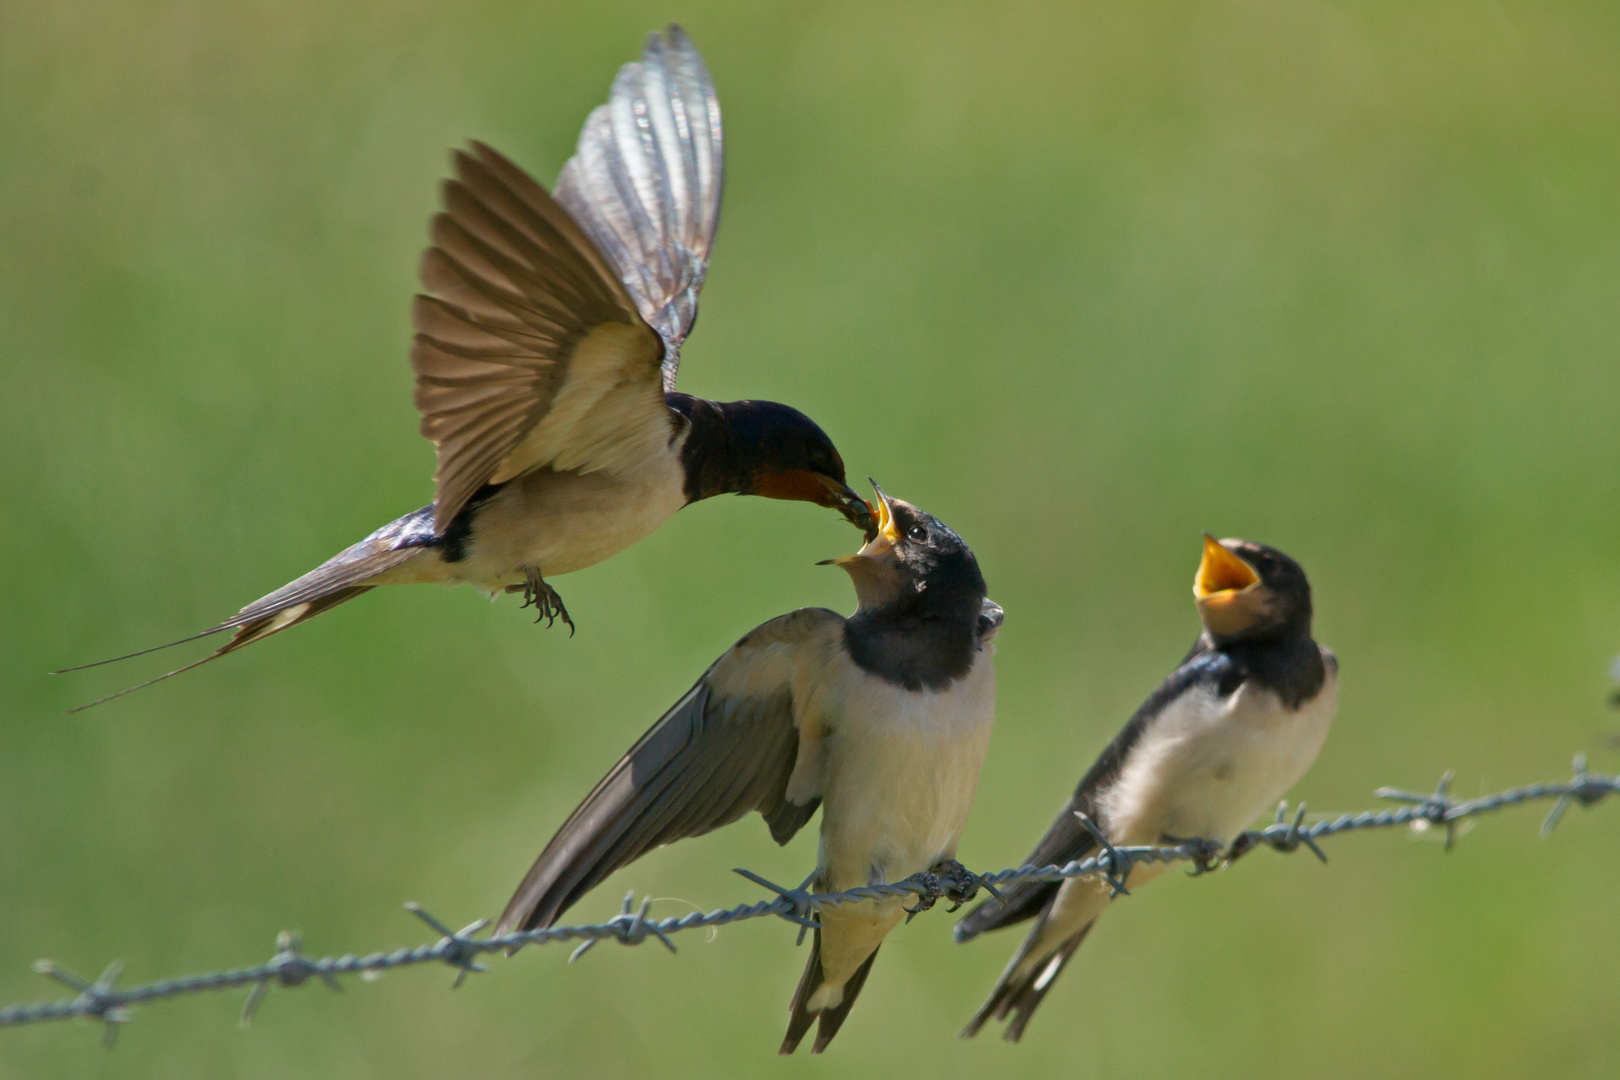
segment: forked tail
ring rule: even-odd
[[[814,932],[811,954],[790,1005],[790,1020],[779,1054],[792,1054],[813,1023],[819,1018],[819,1028],[810,1052],[819,1054],[838,1032],[866,981],[878,951],[874,950],[847,981],[837,1002],[817,1009],[811,1009],[811,1002],[826,985],[821,960],[821,931],[818,927]]]
[[[244,607],[237,615],[199,634],[106,660],[57,670],[50,674],[64,674],[129,659],[207,637],[226,630],[235,630],[231,640],[209,655],[157,677],[68,710],[73,713],[117,698],[190,670],[308,620],[371,589],[370,580],[416,556],[422,548],[435,546],[438,542],[432,531],[432,509],[431,505],[392,522],[297,579]]]
[[[959,1034],[963,1038],[974,1037],[990,1018],[1008,1021],[1002,1039],[1011,1042],[1019,1041],[1029,1021],[1067,963],[1094,925],[1094,920],[1066,940],[1053,952],[1037,963],[1030,963],[1030,953],[1039,936],[1042,923],[1037,923],[1008,964],[985,1003]]]

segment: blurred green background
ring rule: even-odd
[[[88,974],[118,956],[132,981],[267,958],[277,929],[300,928],[314,953],[406,946],[428,936],[398,905],[413,898],[453,923],[496,912],[554,827],[616,757],[741,632],[796,605],[853,606],[844,575],[811,565],[857,540],[831,513],[735,498],[691,508],[623,557],[560,581],[580,634],[539,631],[511,597],[491,608],[472,590],[388,590],[207,669],[78,716],[62,710],[201,654],[199,647],[64,678],[43,673],[201,629],[430,496],[431,454],[410,404],[407,302],[449,146],[484,138],[550,183],[585,117],[651,28],[679,19],[706,53],[723,100],[729,155],[724,225],[681,381],[691,393],[794,402],[834,435],[853,471],[941,515],[973,544],[1008,620],[1000,640],[1000,720],[961,857],[980,869],[1018,862],[1086,765],[1195,635],[1189,588],[1203,529],[1271,541],[1301,559],[1316,585],[1319,637],[1341,656],[1341,714],[1321,760],[1296,792],[1318,810],[1363,808],[1378,784],[1424,787],[1453,766],[1460,794],[1564,774],[1575,749],[1613,770],[1605,666],[1620,644],[1620,9],[1612,3],[715,3],[27,1],[0,6],[0,595],[0,1002],[56,995],[28,964],[46,954]],[[570,969],[564,948],[527,952],[453,994],[442,969],[271,996],[250,1033],[235,1030],[240,994],[146,1008],[109,1056],[91,1031],[58,1025],[0,1032],[0,1076],[276,1077],[841,1075],[1612,1076],[1620,1046],[1618,807],[1607,806],[1538,843],[1533,812],[1486,820],[1452,853],[1390,833],[1334,841],[1329,867],[1261,852],[1227,875],[1156,883],[1110,913],[1018,1047],[953,1039],[1016,943],[1008,934],[956,948],[941,914],[896,933],[848,1025],[825,1058],[773,1059],[802,961],[786,924],[754,923],[681,939],[681,953],[603,948]],[[610,915],[629,887],[659,896],[662,915],[756,898],[731,866],[794,881],[814,862],[813,830],[782,851],[752,819],[635,864],[575,910],[580,919]]]

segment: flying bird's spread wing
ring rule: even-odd
[[[575,156],[563,167],[554,194],[614,266],[641,316],[663,338],[663,388],[673,390],[682,342],[691,331],[719,216],[723,174],[723,140],[718,100],[706,66],[693,43],[678,26],[670,26],[667,37],[651,33],[640,61],[620,68],[608,103],[592,111],[581,133]]]
[[[432,223],[432,245],[424,256],[420,273],[428,295],[418,296],[412,312],[416,333],[411,354],[422,433],[436,445],[435,528],[440,533],[483,485],[512,477],[566,453],[573,442],[601,440],[607,433],[591,430],[604,397],[626,383],[655,389],[659,342],[638,316],[626,292],[578,228],[535,181],[490,148],[475,143],[472,153],[455,153],[456,177],[444,185],[445,210]],[[661,408],[661,398],[646,394],[649,410]]]
[[[843,617],[824,609],[801,609],[762,625],[738,642],[639,740],[578,807],[546,847],[506,907],[498,932],[549,926],[576,901],[613,872],[656,847],[707,832],[758,809],[778,843],[786,843],[815,813],[821,795],[816,753],[820,732],[811,729],[801,687],[810,686],[842,634]]]
[[[421,273],[426,294],[416,298],[412,360],[423,433],[437,448],[434,525],[441,534],[479,489],[542,467],[587,471],[627,467],[653,453],[670,432],[661,391],[672,388],[681,343],[690,331],[718,217],[722,164],[719,108],[709,76],[695,47],[677,27],[667,39],[652,34],[640,61],[621,68],[608,103],[593,111],[552,195],[505,158],[481,143],[454,158],[456,177],[445,184],[443,212],[435,218]]]

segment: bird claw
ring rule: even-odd
[[[1222,846],[1214,841],[1201,838],[1183,838],[1164,834],[1161,841],[1172,846],[1188,849],[1188,858],[1192,865],[1188,872],[1188,876],[1195,877],[1219,869],[1222,864]]]
[[[986,879],[985,875],[977,874],[969,870],[956,859],[948,859],[936,865],[930,870],[938,876],[944,888],[943,896],[953,905],[948,910],[953,912],[976,898],[978,891],[982,888],[999,901],[1005,898]]]
[[[508,592],[521,592],[524,596],[523,608],[533,607],[537,610],[536,623],[545,620],[548,629],[559,619],[567,625],[572,638],[575,631],[575,625],[568,613],[560,595],[550,584],[544,581],[539,570],[532,567],[523,567],[525,583],[506,587]]]
[[[1304,826],[1306,803],[1299,803],[1291,820],[1287,816],[1287,801],[1278,803],[1274,824],[1260,830],[1250,830],[1239,834],[1228,848],[1224,861],[1225,865],[1230,865],[1248,852],[1263,844],[1281,853],[1291,853],[1303,846],[1308,849],[1324,864],[1329,860],[1316,841],[1311,828]]]
[[[913,875],[909,880],[921,886],[924,891],[917,894],[913,907],[905,908],[907,924],[922,912],[930,910],[944,894],[938,874],[930,870]]]
[[[1262,834],[1252,831],[1247,831],[1238,835],[1228,849],[1223,863],[1229,866],[1243,856],[1257,847],[1263,842]]]
[[[938,862],[928,870],[914,875],[907,881],[921,886],[923,891],[918,894],[914,906],[907,909],[907,923],[918,914],[931,909],[942,899],[949,903],[948,912],[955,912],[975,898],[982,887],[999,901],[1005,898],[981,875],[975,874],[954,858]]]

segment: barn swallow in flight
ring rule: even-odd
[[[1098,844],[1076,815],[1084,815],[1115,845],[1173,844],[1199,837],[1225,846],[1300,779],[1321,749],[1336,708],[1336,658],[1311,638],[1312,606],[1308,582],[1300,565],[1274,548],[1243,540],[1217,541],[1205,533],[1203,556],[1193,586],[1203,632],[1183,662],[1148,698],[1088,771],[1027,862],[1036,865],[1062,864],[1090,856]],[[1111,887],[1095,874],[1058,883],[1029,881],[1002,888],[1004,900],[983,902],[954,928],[957,941],[1032,918],[1036,921],[986,1001],[961,1034],[972,1037],[989,1018],[1008,1021],[1003,1038],[1016,1042],[1044,996],[1110,901]],[[1163,872],[1163,863],[1133,866],[1127,888]]]
[[[822,807],[815,889],[833,892],[901,879],[952,861],[974,794],[993,721],[995,692],[991,642],[1002,621],[970,548],[955,532],[933,517],[877,490],[877,533],[856,554],[832,560],[853,578],[859,606],[849,619],[827,609],[804,608],[766,623],[744,636],[645,734],[582,802],[543,851],[505,909],[496,933],[552,926],[578,899],[612,873],[657,846],[708,832],[758,809],[778,844],[785,844]],[[879,946],[906,912],[898,898],[820,910],[811,954],[790,1006],[790,1021],[780,1053],[791,1054],[813,1023],[820,1022],[812,1052],[820,1052],[838,1031],[866,980]]]
[[[380,585],[435,582],[522,593],[544,618],[574,625],[549,579],[597,564],[644,538],[684,505],[727,492],[802,501],[836,509],[871,535],[871,509],[846,483],[844,462],[825,432],[798,410],[768,401],[715,402],[674,391],[680,347],[692,328],[720,209],[724,146],[718,101],[707,70],[690,38],[673,25],[666,36],[650,35],[640,60],[620,69],[607,104],[592,111],[551,195],[515,165],[483,143],[456,153],[420,271],[424,289],[411,310],[416,331],[411,353],[422,433],[437,446],[434,503],[383,526],[313,570],[187,641],[234,629],[228,644],[157,682],[296,625]]]

